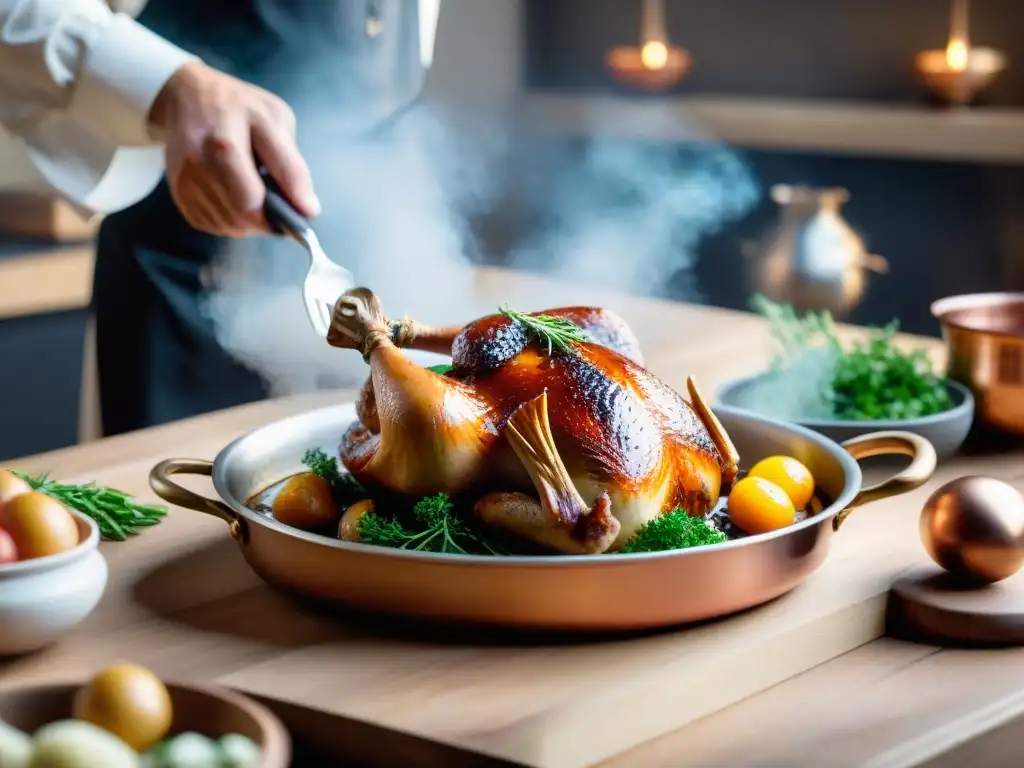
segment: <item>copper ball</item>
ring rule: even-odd
[[[951,573],[970,581],[988,584],[1003,580],[1017,572],[1024,563],[1024,495],[1008,483],[990,477],[967,476],[948,482],[933,493],[924,506],[920,520],[920,535],[930,557],[940,566]]]

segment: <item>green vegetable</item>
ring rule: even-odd
[[[453,369],[452,365],[448,364],[438,364],[440,365],[431,366],[427,367],[427,370],[440,375],[445,375]]]
[[[443,493],[423,498],[414,505],[412,515],[414,526],[407,526],[397,519],[370,513],[361,516],[357,529],[361,539],[364,543],[380,546],[421,551],[467,554],[504,554],[500,549],[485,541],[481,533],[456,514],[456,508],[447,494]]]
[[[261,754],[259,746],[249,738],[239,734],[229,734],[219,738],[218,743],[222,756],[221,768],[255,768],[259,763]]]
[[[677,509],[670,512],[664,513],[647,523],[627,541],[619,552],[625,554],[674,550],[721,543],[727,541],[727,536],[701,518],[689,516],[684,510]]]
[[[365,494],[358,482],[351,474],[341,472],[337,458],[329,457],[321,448],[311,448],[306,451],[301,462],[313,473],[328,481],[337,497],[346,498]]]
[[[97,524],[102,538],[107,540],[122,541],[146,528],[158,524],[168,512],[165,506],[139,504],[130,496],[120,491],[92,484],[82,485],[61,484],[50,480],[45,473],[35,477],[18,472],[13,473],[27,482],[33,489],[46,494],[72,509],[93,519]]]
[[[812,416],[816,405],[828,418],[848,420],[875,420],[915,418],[938,413],[953,407],[944,377],[934,372],[927,354],[921,349],[906,352],[895,346],[894,337],[898,330],[898,322],[894,321],[883,327],[869,329],[869,338],[843,349],[830,312],[807,313],[801,319],[791,306],[779,305],[758,294],[752,301],[753,308],[769,320],[772,334],[780,349],[772,365],[775,371],[792,377],[793,386],[799,389],[813,381],[815,402],[809,402],[806,416]]]
[[[542,345],[546,345],[549,356],[555,348],[562,352],[572,352],[572,343],[580,343],[590,341],[585,333],[576,325],[568,320],[545,315],[530,315],[513,311],[501,306],[499,313],[523,325],[527,332],[531,335]]]

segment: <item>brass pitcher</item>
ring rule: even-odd
[[[862,239],[841,216],[840,208],[849,198],[849,192],[841,187],[820,189],[779,184],[770,188],[770,196],[781,208],[780,220],[776,228],[760,244],[747,244],[745,254],[756,262],[752,271],[753,289],[778,302],[790,303],[800,311],[829,310],[837,317],[842,317],[859,304],[867,286],[867,273],[886,274],[889,264],[883,257],[868,253]]]

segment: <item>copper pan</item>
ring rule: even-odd
[[[976,420],[980,425],[1009,434],[1024,436],[1024,293],[984,293],[949,297],[933,302],[931,312],[940,322],[948,353],[947,371],[949,378],[968,386],[973,392],[976,403]]]
[[[851,511],[865,504],[909,491],[927,481],[937,464],[934,450],[928,440],[905,432],[879,432],[855,438],[842,446],[809,430],[725,407],[715,409],[747,465],[774,453],[794,456],[809,466],[823,495],[833,500],[822,512],[785,529],[722,544],[664,553],[621,555],[517,557],[473,556],[403,551],[340,541],[290,528],[245,507],[245,500],[302,468],[299,459],[309,447],[319,446],[333,453],[342,432],[356,417],[351,402],[294,416],[256,429],[226,446],[213,461],[169,458],[152,469],[149,482],[157,494],[172,504],[210,514],[224,520],[250,566],[268,583],[316,600],[378,612],[449,621],[548,630],[623,630],[675,625],[721,616],[770,601],[799,585],[824,561],[832,535]],[[878,485],[862,489],[858,459],[883,454],[911,455],[911,466]],[[219,499],[206,498],[173,482],[174,474],[210,475]]]

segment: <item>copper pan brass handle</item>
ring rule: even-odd
[[[893,477],[869,487],[862,488],[850,504],[833,518],[833,529],[838,530],[850,513],[861,506],[883,499],[909,492],[919,487],[929,480],[934,472],[937,464],[935,449],[927,439],[913,433],[898,431],[887,431],[866,434],[846,441],[841,445],[857,460],[880,455],[907,455],[912,457],[911,464]]]
[[[172,480],[171,475],[182,474],[212,476],[213,462],[194,459],[167,459],[154,466],[150,473],[149,480],[151,488],[162,499],[173,505],[182,507],[214,516],[228,523],[232,536],[237,540],[242,541],[244,537],[243,523],[235,512],[226,504],[218,500],[210,499],[183,487]]]

